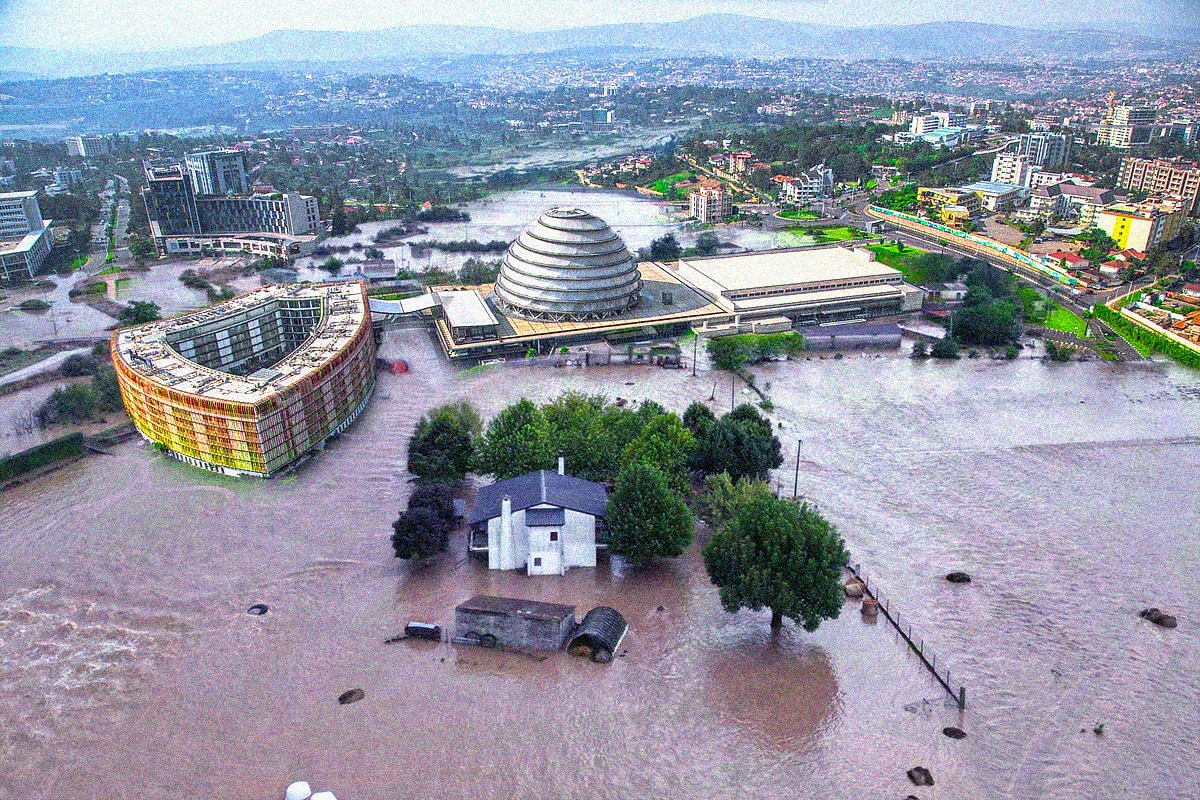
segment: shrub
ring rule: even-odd
[[[62,364],[61,371],[64,376],[73,377],[96,374],[99,368],[99,362],[97,358],[88,354],[72,354]]]

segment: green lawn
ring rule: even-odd
[[[681,172],[658,180],[654,182],[647,187],[651,190],[665,195],[677,184],[692,179],[694,175],[687,172]]]
[[[834,242],[849,241],[867,238],[865,231],[849,226],[839,226],[837,227],[825,228],[814,231],[817,238],[828,242]]]
[[[923,270],[915,264],[916,259],[927,251],[907,246],[900,252],[895,242],[884,244],[867,245],[867,248],[876,254],[877,261],[902,272],[906,281],[915,285],[921,285],[928,282]]]
[[[1066,308],[1056,305],[1048,312],[1044,324],[1047,328],[1073,334],[1081,338],[1086,338],[1087,328],[1085,321],[1080,317]]]
[[[791,219],[803,221],[820,219],[821,215],[817,212],[806,209],[784,211],[779,213],[779,217],[786,219]]]

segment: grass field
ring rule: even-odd
[[[876,254],[876,260],[902,272],[906,281],[912,284],[921,285],[928,282],[924,271],[914,262],[927,251],[907,246],[901,252],[895,243],[884,244],[868,245],[867,248]]]
[[[1085,320],[1064,307],[1055,304],[1053,308],[1047,313],[1044,324],[1047,328],[1073,334],[1081,338],[1086,338],[1087,328]]]
[[[692,179],[694,174],[686,172],[681,172],[658,180],[654,182],[647,187],[651,190],[665,195],[677,184]]]
[[[803,221],[817,220],[821,218],[821,214],[812,210],[804,209],[798,210],[779,212],[779,217],[786,219],[791,219]]]

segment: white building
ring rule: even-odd
[[[489,569],[509,570],[524,569],[530,575],[563,575],[570,567],[595,567],[597,562],[597,550],[607,546],[604,520],[608,499],[604,485],[564,474],[564,463],[560,456],[558,472],[542,470],[491,484],[480,489],[468,520],[470,527],[469,550],[487,554]]]
[[[779,200],[786,203],[798,204],[832,196],[835,178],[833,171],[822,164],[818,164],[796,177],[781,181]]]
[[[1016,141],[1016,154],[1025,157],[1032,166],[1044,168],[1060,167],[1067,163],[1070,155],[1070,141],[1067,136],[1062,134],[1043,132],[1021,134]]]
[[[721,188],[702,188],[693,192],[690,196],[690,214],[702,224],[715,224],[728,221],[732,216],[732,207],[730,195]]]
[[[85,136],[77,135],[68,137],[64,141],[70,156],[82,158],[91,158],[111,154],[111,143],[108,139],[98,136]]]
[[[53,235],[50,229],[50,221],[43,220],[34,190],[0,194],[0,279],[7,280],[33,277],[38,274],[53,245]]]
[[[991,175],[991,181],[1016,186],[1029,187],[1032,175],[1036,168],[1031,164],[1028,157],[1013,153],[1002,153],[997,154],[993,164]]]

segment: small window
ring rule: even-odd
[[[542,559],[539,557],[535,557],[534,560],[534,566],[539,568],[542,564]]]
[[[558,541],[558,531],[551,531],[549,535],[549,539],[552,543]]]

